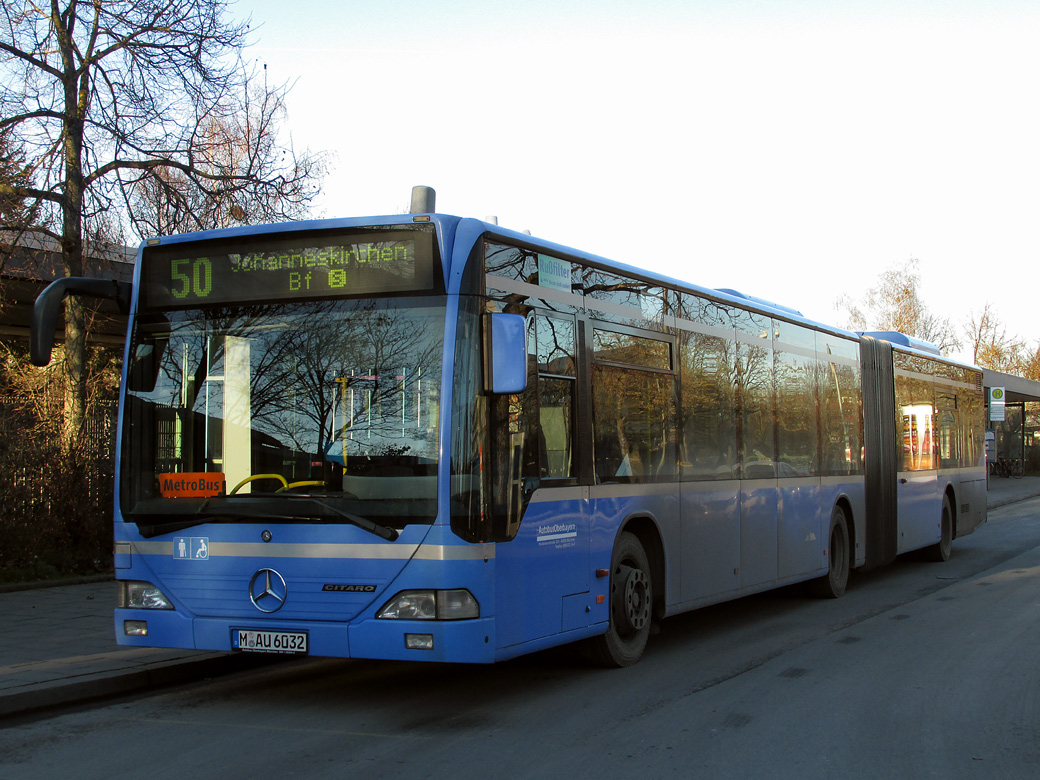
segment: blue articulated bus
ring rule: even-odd
[[[929,345],[892,333],[856,334],[808,322],[798,312],[729,291],[703,289],[479,221],[434,213],[432,205],[423,213],[238,228],[147,240],[138,251],[134,283],[62,278],[37,301],[32,350],[38,364],[48,361],[61,300],[69,294],[117,298],[130,314],[119,415],[114,526],[117,641],[124,645],[425,661],[492,662],[581,639],[595,661],[621,667],[640,659],[653,622],[698,607],[801,581],[825,598],[842,595],[851,570],[877,566],[913,549],[945,561],[955,540],[986,520],[982,372],[943,358]]]

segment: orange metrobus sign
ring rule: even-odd
[[[186,473],[168,473],[159,475],[160,495],[165,498],[203,497],[221,495],[225,490],[225,475],[220,472],[190,472]]]

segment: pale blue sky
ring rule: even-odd
[[[639,2],[358,2],[240,0],[232,10],[260,25],[250,56],[265,63],[273,80],[294,80],[288,123],[296,144],[336,154],[321,205],[328,217],[404,211],[412,184],[434,186],[440,211],[470,216],[498,215],[501,224],[713,287],[732,287],[800,309],[818,321],[837,322],[833,304],[840,293],[861,294],[885,267],[919,257],[926,303],[959,323],[990,300],[1011,329],[1030,341],[1040,340],[1040,324],[1031,317],[1040,249],[1037,227],[1040,193],[1040,4],[1020,2],[778,2],[646,0]]]

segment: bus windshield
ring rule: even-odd
[[[150,535],[203,522],[245,522],[262,519],[340,522],[357,515],[389,528],[433,521],[436,511],[437,429],[445,300],[441,295],[415,297],[320,300],[147,311],[138,315],[133,332],[125,395],[120,499],[124,516]]]

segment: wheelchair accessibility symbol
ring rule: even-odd
[[[209,543],[207,537],[175,537],[174,542],[174,558],[184,560],[207,560],[209,556]]]

